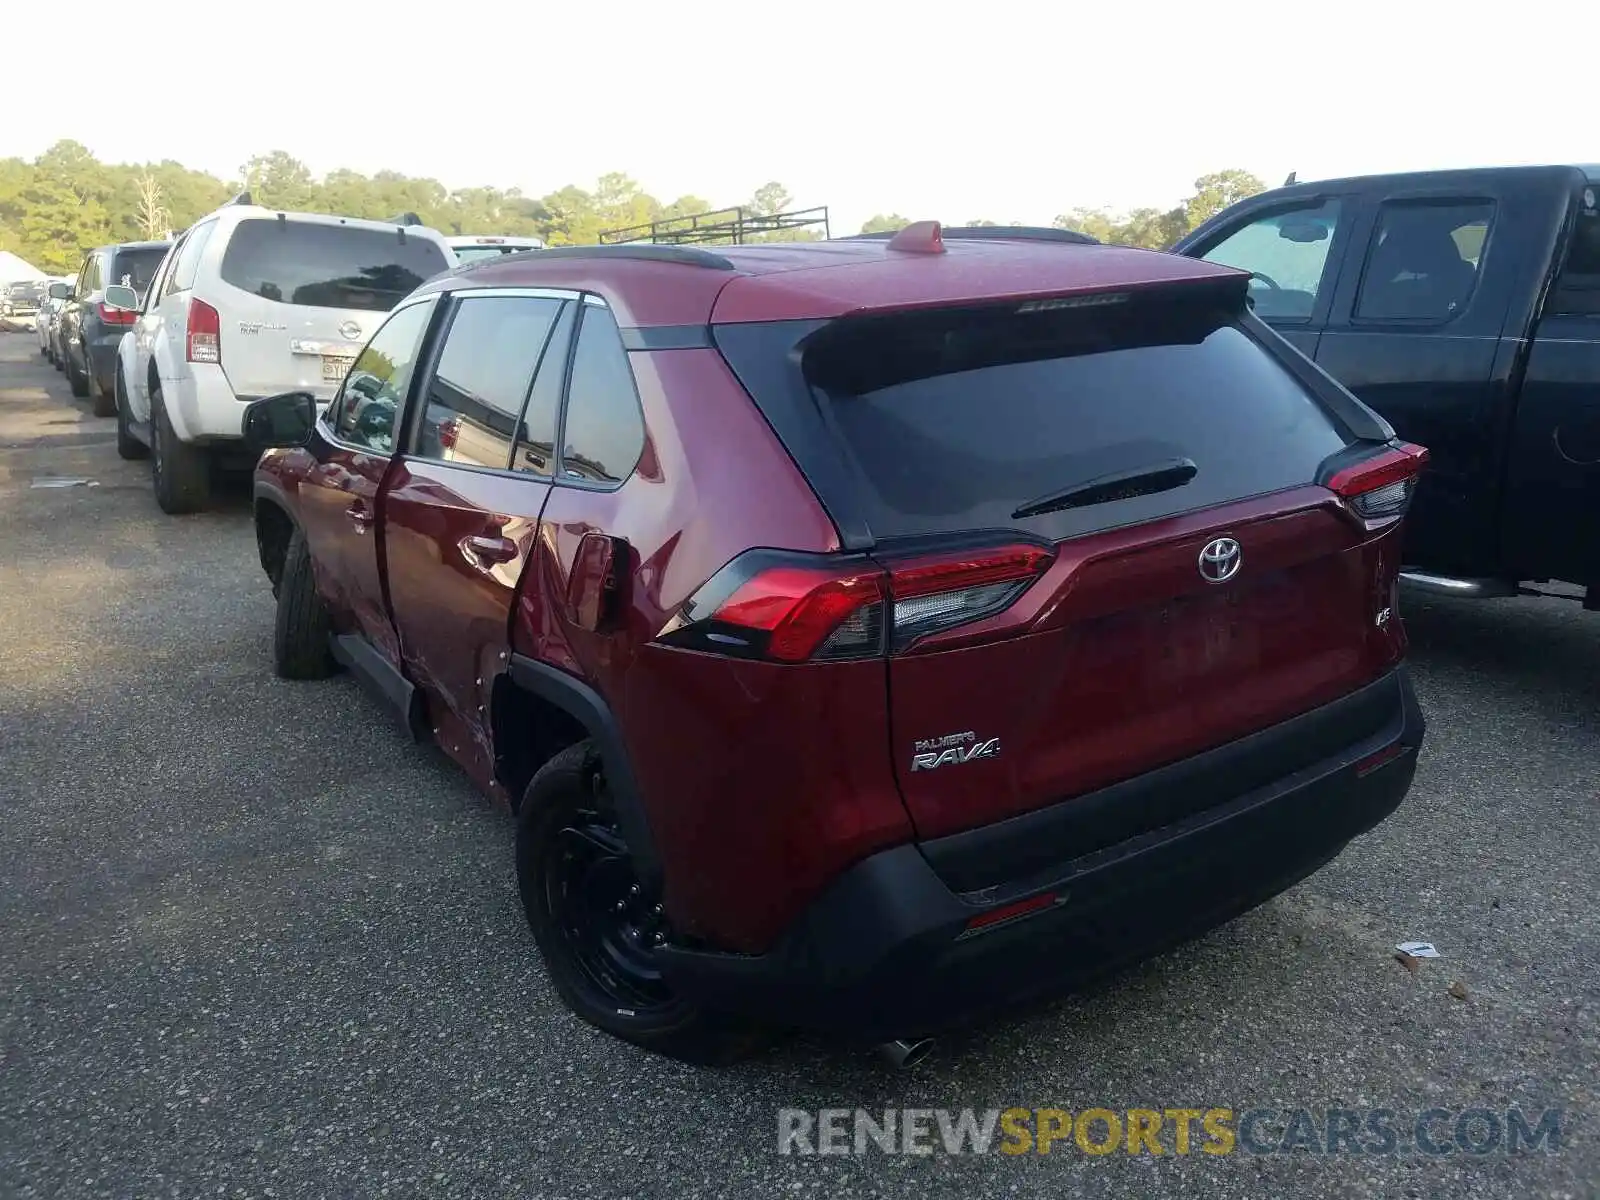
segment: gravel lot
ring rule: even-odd
[[[1555,600],[1407,605],[1417,679],[1431,729],[1415,789],[1398,814],[1305,884],[1218,932],[1078,999],[970,1033],[909,1074],[830,1045],[792,1039],[727,1072],[700,1071],[641,1055],[566,1016],[548,986],[515,903],[509,824],[432,751],[404,744],[352,681],[286,684],[270,674],[271,598],[255,558],[244,489],[213,514],[172,520],[155,509],[145,467],[115,457],[112,421],[93,419],[20,332],[0,341],[0,1196],[479,1196],[484,1197],[1115,1196],[1595,1197],[1600,1170],[1595,1124],[1600,1053],[1600,616]],[[1565,1109],[1559,1153],[1086,1156],[1067,1142],[1049,1155],[780,1157],[777,1109],[921,1107],[1389,1108],[1408,1118],[1426,1108]],[[1395,942],[1433,940],[1444,956],[1409,974],[1391,956]],[[38,489],[37,479],[74,475],[98,485]]]

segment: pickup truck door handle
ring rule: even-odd
[[[375,515],[362,500],[356,500],[346,510],[346,515],[358,530],[364,531],[371,527],[375,519]]]
[[[481,564],[503,564],[516,558],[520,552],[516,543],[503,535],[478,534],[469,536],[462,541],[462,548],[467,556]]]

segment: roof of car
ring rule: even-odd
[[[1594,164],[1525,164],[1521,165],[1461,167],[1300,180],[1277,189],[1269,189],[1270,194],[1325,191],[1348,188],[1403,188],[1407,186],[1447,186],[1492,178],[1519,177],[1556,179],[1576,172],[1594,182],[1600,167]]]
[[[1168,254],[1130,248],[989,237],[980,239],[946,238],[943,253],[909,252],[885,240],[859,239],[696,248],[632,244],[592,247],[569,247],[503,256],[466,264],[435,278],[420,291],[510,287],[556,287],[595,292],[607,300],[624,328],[833,318],[853,313],[1064,296],[1242,275],[1230,268]]]
[[[102,250],[127,250],[160,249],[170,248],[172,242],[163,240],[152,240],[148,241],[133,241],[106,245],[98,248]]]

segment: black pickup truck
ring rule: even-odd
[[[1427,447],[1431,457],[1409,514],[1403,579],[1413,588],[1466,596],[1506,596],[1545,582],[1579,586],[1587,609],[1600,606],[1600,166],[1544,166],[1396,174],[1293,184],[1249,198],[1216,215],[1176,244],[1176,251],[1249,270],[1255,313],[1388,420],[1400,437]]]

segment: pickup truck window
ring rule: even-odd
[[[1239,228],[1203,255],[1205,260],[1252,272],[1250,290],[1256,314],[1264,319],[1289,321],[1310,319],[1324,283],[1326,268],[1341,214],[1340,201],[1334,198],[1289,210],[1279,209]]]
[[[527,296],[466,297],[460,300],[449,327],[437,368],[427,387],[425,409],[416,431],[415,453],[420,457],[467,466],[508,469],[518,424],[538,364],[563,303],[555,298]]]
[[[1474,288],[1494,214],[1492,201],[1428,202],[1391,201],[1381,205],[1354,313],[1357,320],[1445,322],[1464,311]]]
[[[1590,201],[1580,210],[1572,240],[1550,301],[1550,312],[1561,315],[1600,315],[1600,207]],[[1587,189],[1586,199],[1592,200],[1594,189]]]

